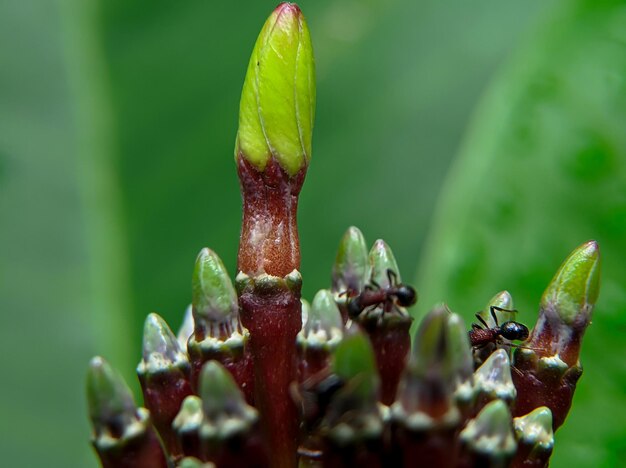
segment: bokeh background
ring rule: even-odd
[[[523,322],[533,323],[541,293],[565,255],[588,238],[598,238],[604,255],[604,283],[593,326],[588,331],[582,357],[585,370],[569,421],[559,433],[552,466],[621,466],[626,456],[626,3],[615,0],[473,0],[301,0],[312,34],[317,63],[318,96],[313,159],[301,197],[300,222],[305,298],[327,284],[338,241],[348,225],[359,225],[369,242],[382,237],[393,247],[405,280],[415,280],[422,300],[414,312],[418,317],[437,301],[445,300],[469,320],[499,289],[510,289]],[[239,97],[249,53],[274,1],[154,0],[5,0],[0,3],[0,312],[1,316],[0,449],[3,466],[96,467],[88,442],[89,434],[84,397],[84,374],[90,356],[101,353],[123,372],[137,391],[133,373],[140,354],[142,320],[156,310],[176,329],[190,298],[190,278],[196,253],[206,245],[217,251],[234,277],[240,218],[240,199],[233,161]]]

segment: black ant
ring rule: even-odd
[[[379,284],[372,280],[370,284],[366,285],[361,293],[353,297],[349,298],[347,306],[348,314],[352,319],[358,316],[367,308],[375,306],[382,305],[385,312],[389,312],[396,306],[408,307],[416,303],[417,298],[417,294],[414,288],[408,285],[398,282],[397,274],[392,269],[387,269],[387,274],[389,285],[383,288]]]
[[[471,346],[477,349],[481,348],[491,343],[495,344],[499,341],[501,337],[508,340],[516,340],[525,341],[529,335],[529,331],[526,326],[518,322],[512,321],[508,321],[499,326],[495,311],[510,312],[517,312],[514,310],[505,309],[491,305],[490,312],[495,323],[495,327],[490,327],[484,319],[477,313],[476,317],[484,326],[484,328],[477,323],[472,324],[472,330],[468,331]]]

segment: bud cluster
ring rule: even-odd
[[[282,467],[403,466],[480,467],[484,466],[547,467],[554,444],[554,432],[565,421],[582,368],[578,360],[582,339],[598,296],[600,263],[598,245],[592,240],[577,248],[564,262],[543,294],[537,322],[531,331],[515,320],[512,297],[506,290],[494,295],[471,328],[444,304],[434,307],[419,323],[412,343],[409,330],[413,320],[407,309],[417,302],[417,291],[402,281],[396,260],[387,243],[378,239],[369,250],[360,230],[351,226],[340,242],[328,289],[319,290],[310,304],[301,298],[300,252],[296,221],[297,201],[310,159],[315,93],[313,56],[308,30],[299,7],[283,2],[269,17],[255,45],[244,84],[235,154],[244,202],[237,274],[233,283],[220,258],[208,247],[201,250],[193,267],[191,300],[177,335],[155,312],[146,317],[142,358],[137,368],[145,406],[138,408],[124,380],[100,356],[91,360],[87,380],[89,413],[93,428],[92,443],[104,467]]]

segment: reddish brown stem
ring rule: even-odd
[[[243,199],[243,215],[238,260],[238,267],[240,271],[252,277],[264,273],[282,278],[300,267],[300,256],[299,241],[296,220],[297,214],[298,196],[302,186],[306,172],[306,165],[293,177],[289,176],[280,166],[274,158],[270,158],[264,170],[260,171],[241,154],[237,157],[239,177]]]
[[[301,328],[300,286],[288,287],[286,281],[274,277],[271,285],[253,284],[253,280],[241,291],[240,300],[242,322],[251,334],[250,345],[254,361],[255,387],[255,403],[261,414],[264,435],[267,441],[273,467],[295,467],[298,432],[298,414],[289,392],[289,386],[296,378],[296,336]]]
[[[191,386],[189,380],[189,368],[185,374],[181,369],[174,368],[170,371],[149,375],[139,375],[144,398],[144,405],[150,412],[152,421],[160,436],[170,456],[175,458],[184,455],[177,436],[172,427],[172,423],[178,412],[185,397],[192,394]]]

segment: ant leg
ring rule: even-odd
[[[479,325],[475,323],[472,324],[472,329],[479,330],[483,330],[483,328]]]
[[[495,306],[491,306],[490,309],[490,313],[494,321],[497,328],[499,325],[497,317],[495,313],[495,310],[499,310],[500,311],[505,310]]]
[[[389,285],[395,287],[397,284],[398,283],[397,278],[397,273],[392,270],[393,269],[388,268],[387,271],[387,275],[389,283]]]
[[[490,329],[489,325],[486,322],[479,314],[480,313],[476,313],[475,315],[478,320],[484,325],[486,329]],[[497,326],[497,322],[496,320],[496,324]]]
[[[370,280],[370,284],[369,284],[365,287],[369,286],[369,289],[374,290],[375,288],[379,290],[382,289],[379,283],[377,283],[374,279]],[[375,287],[372,287],[373,286]]]

